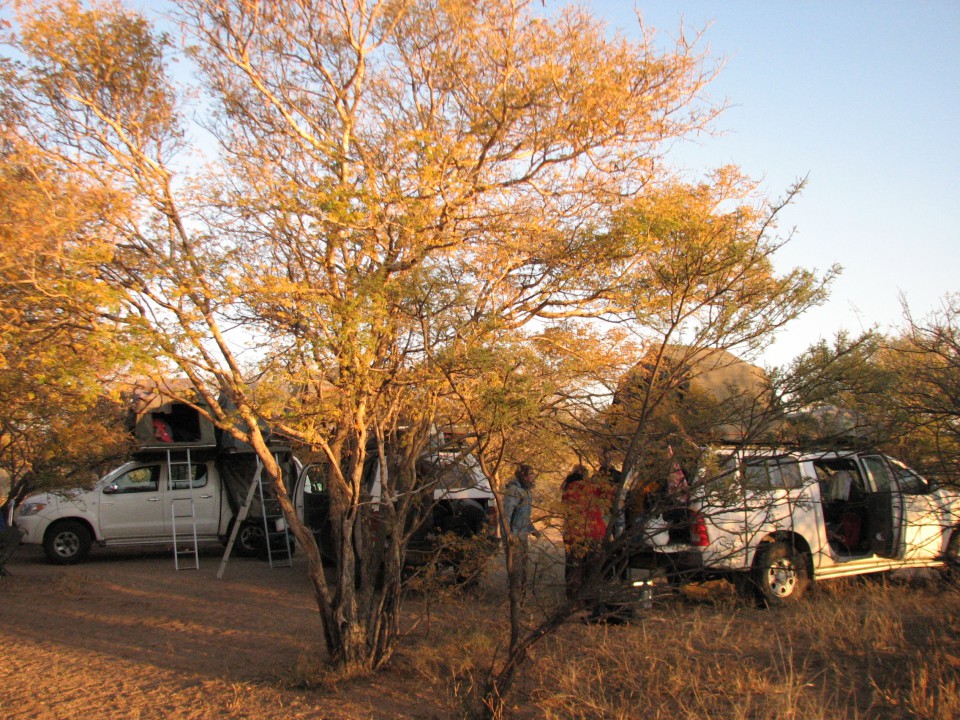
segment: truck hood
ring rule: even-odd
[[[46,506],[44,512],[58,508],[63,505],[74,505],[82,508],[86,503],[86,498],[92,491],[81,488],[74,488],[52,492],[38,493],[27,497],[20,503],[20,507],[30,504],[42,503]]]

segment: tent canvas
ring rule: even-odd
[[[132,428],[134,436],[140,450],[155,450],[197,448],[214,448],[218,445],[213,424],[197,410],[207,405],[193,390],[188,380],[184,380],[140,381],[132,389]],[[190,399],[191,403],[183,402],[183,399]]]

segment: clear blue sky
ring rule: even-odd
[[[706,28],[703,42],[711,57],[726,61],[709,94],[732,104],[716,125],[725,134],[679,148],[675,161],[694,170],[732,163],[762,181],[766,191],[776,197],[797,178],[809,174],[807,190],[783,216],[780,229],[797,228],[795,239],[781,254],[779,267],[799,265],[823,269],[836,262],[844,267],[827,306],[814,310],[788,327],[762,359],[769,364],[784,364],[811,344],[844,328],[854,332],[877,325],[883,331],[902,326],[901,293],[915,316],[924,316],[939,306],[943,296],[960,289],[960,0],[765,0],[645,0],[638,4],[645,23],[662,35],[676,35],[681,19],[688,30]],[[612,25],[634,33],[637,27],[631,0],[586,0],[585,5]]]

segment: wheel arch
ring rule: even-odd
[[[54,532],[57,527],[68,522],[75,522],[84,525],[87,530],[90,534],[91,538],[94,543],[101,543],[102,539],[94,525],[89,519],[81,515],[69,515],[71,516],[59,517],[49,523],[43,532],[42,541],[46,541],[46,539],[51,532]]]
[[[942,537],[942,549],[941,554],[945,556],[951,543],[955,537],[960,537],[960,523],[957,523],[951,526],[947,526],[944,530]]]
[[[783,530],[767,533],[752,549],[752,553],[749,559],[749,566],[753,568],[762,548],[771,543],[782,542],[791,546],[796,552],[801,553],[805,561],[808,578],[812,581],[814,577],[813,556],[810,545],[804,536],[794,531]]]

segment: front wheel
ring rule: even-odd
[[[66,520],[55,523],[47,530],[44,537],[44,549],[47,557],[52,563],[60,565],[68,565],[77,564],[85,560],[89,553],[92,542],[92,538],[89,528],[81,522],[73,520]]]
[[[948,583],[953,586],[960,586],[960,528],[956,528],[953,532],[947,545],[944,555],[944,567],[942,571],[942,577]]]
[[[784,542],[773,542],[761,547],[757,554],[751,576],[753,586],[759,600],[768,606],[781,605],[796,602],[803,594],[809,583],[808,569],[803,555]]]

